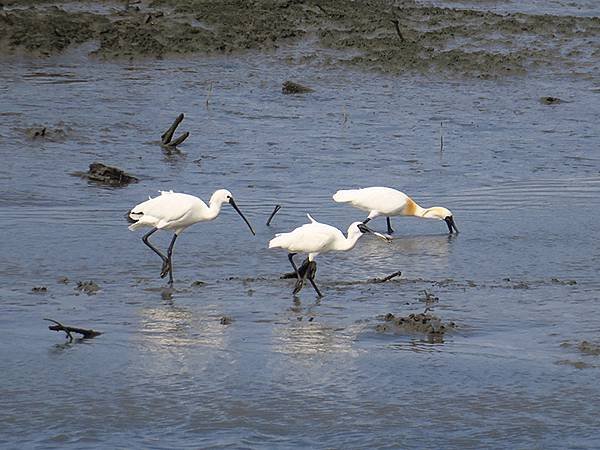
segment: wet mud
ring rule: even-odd
[[[100,289],[100,287],[98,284],[91,280],[87,281],[79,281],[74,289],[82,293],[84,293],[88,295],[92,295],[97,293]]]
[[[314,92],[313,89],[296,82],[290,81],[285,81],[282,86],[282,94],[298,94]]]
[[[302,2],[265,0],[250,2],[239,0],[224,2],[208,0],[155,1],[135,3],[91,2],[73,9],[73,2],[8,2],[0,16],[0,53],[25,53],[47,56],[62,52],[69,47],[93,41],[97,48],[91,52],[101,58],[118,58],[163,57],[198,53],[209,54],[225,54],[250,50],[269,51],[298,43],[309,44],[310,49],[293,58],[325,65],[343,64],[386,72],[450,73],[485,78],[524,73],[531,69],[561,67],[576,71],[597,71],[599,47],[595,39],[600,32],[600,17],[586,17],[537,15],[519,13],[509,14],[426,6],[413,1],[391,2],[376,0],[360,2],[324,0]]]
[[[74,172],[72,175],[81,177],[97,183],[113,186],[124,186],[138,181],[138,179],[119,168],[106,165],[102,163],[97,162],[90,164],[88,172]]]
[[[427,336],[429,340],[442,343],[444,334],[456,328],[455,322],[443,322],[439,317],[428,312],[429,308],[422,313],[412,313],[407,316],[396,316],[390,312],[382,318],[384,322],[376,325],[375,330],[380,333],[409,334],[423,334]]]

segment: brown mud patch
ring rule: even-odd
[[[102,163],[97,162],[90,164],[88,172],[75,172],[71,174],[74,176],[78,176],[89,180],[90,181],[111,186],[119,187],[127,185],[138,181],[138,179],[119,168],[106,165]]]
[[[456,328],[455,322],[448,322],[444,323],[440,318],[425,311],[425,312],[416,314],[412,313],[407,316],[400,316],[396,317],[393,313],[389,313],[382,317],[384,323],[376,325],[375,330],[380,333],[407,334],[425,334],[430,342],[443,342],[443,338],[446,332],[450,331]]]
[[[134,3],[100,2],[78,2],[78,8],[71,6],[77,2],[18,2],[9,0],[0,15],[0,54],[25,52],[35,55],[50,55],[62,52],[68,47],[90,41],[97,43],[98,47],[93,53],[103,58],[163,57],[198,53],[221,54],[251,50],[268,51],[299,43],[309,43],[311,48],[298,55],[298,62],[314,61],[326,65],[342,64],[386,72],[450,73],[487,78],[523,73],[535,67],[598,72],[600,18],[521,14],[498,14],[489,12],[426,6],[414,1],[387,2],[382,0],[348,1],[326,0],[259,0],[251,2],[243,0],[157,0]]]

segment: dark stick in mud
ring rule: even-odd
[[[48,326],[49,330],[56,331],[65,331],[66,335],[70,342],[74,341],[71,333],[77,333],[83,335],[83,339],[88,339],[93,338],[103,333],[90,329],[85,329],[77,327],[66,326],[55,320],[46,318],[44,320],[52,322],[57,325]]]
[[[268,219],[266,223],[266,226],[270,226],[270,224],[272,220],[275,215],[281,208],[281,206],[280,205],[276,205],[273,211]]]
[[[373,283],[381,283],[386,282],[396,277],[401,275],[402,272],[401,271],[397,271],[383,278],[375,278],[370,281]]]
[[[405,40],[400,30],[399,24],[399,20],[395,18],[395,19],[390,20],[393,22],[391,23],[394,23],[396,31],[399,37],[402,42]]]
[[[440,152],[443,152],[443,133],[442,131],[443,127],[443,122],[440,122]]]
[[[212,93],[213,85],[212,80],[209,85],[208,91],[205,104],[207,109],[209,108],[209,103]]]
[[[181,122],[184,118],[184,114],[182,112],[175,120],[166,132],[161,135],[161,143],[163,147],[174,147],[182,143],[189,136],[189,132],[184,133],[173,141],[171,141],[174,133]]]

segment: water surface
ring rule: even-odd
[[[600,323],[598,296],[600,160],[598,80],[538,74],[495,81],[400,77],[282,64],[276,54],[134,62],[99,62],[77,51],[52,59],[12,59],[0,69],[0,171],[2,247],[0,254],[0,362],[1,372],[0,445],[7,448],[87,448],[128,446],[149,448],[300,447],[355,448],[594,448],[598,442],[599,357],[580,353],[575,345],[582,340],[597,342]],[[278,276],[289,269],[285,252],[266,249],[269,238],[307,222],[306,213],[342,229],[367,215],[330,199],[336,189],[383,184],[404,190],[423,206],[443,205],[453,210],[461,235],[447,236],[445,223],[405,218],[392,219],[397,234],[391,245],[365,236],[352,252],[319,256],[318,282],[326,297],[319,300],[308,287],[295,299],[291,294],[293,283]],[[126,225],[123,213],[159,190],[183,191],[206,199],[221,186],[229,189],[258,232],[255,238],[229,207],[214,222],[196,225],[183,234],[175,247],[175,291],[165,296],[159,260]],[[441,343],[429,343],[426,336],[375,332],[384,314],[405,315],[424,310],[423,289],[439,297],[433,313],[458,325]],[[124,188],[105,188],[70,175],[96,161],[118,166],[140,178],[140,182]],[[65,343],[63,336],[48,331],[44,317],[105,332],[94,340]],[[187,115],[179,129],[192,133],[177,153],[165,153],[157,143],[160,135],[181,111]],[[291,78],[316,89],[311,95],[282,96],[281,83]],[[60,139],[28,139],[26,130],[37,125],[66,131]],[[89,296],[76,290],[77,281],[94,280],[102,290]],[[402,269],[402,278],[378,285],[362,282]],[[275,204],[284,206],[268,228],[264,225]],[[560,105],[543,105],[541,96],[561,97]],[[153,240],[163,248],[170,235],[157,233]],[[372,225],[384,231],[386,221],[377,218]],[[35,286],[46,286],[46,294],[32,293]],[[220,322],[225,315],[234,320],[227,326]]]

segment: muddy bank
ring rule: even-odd
[[[311,47],[291,62],[315,62],[319,64],[344,64],[387,72],[445,72],[486,78],[524,72],[531,68],[548,67],[589,71],[596,70],[599,46],[592,43],[600,34],[600,18],[543,16],[523,14],[506,14],[425,6],[409,1],[391,3],[377,0],[359,2],[324,0],[303,2],[263,0],[251,2],[235,0],[225,2],[210,0],[157,0],[148,2],[74,2],[33,3],[27,8],[23,2],[9,2],[0,14],[0,53],[24,52],[35,55],[52,55],[63,51],[68,47],[90,41],[98,44],[94,54],[104,58],[166,57],[170,55],[227,53],[251,50],[270,51],[300,42],[309,43]]]

